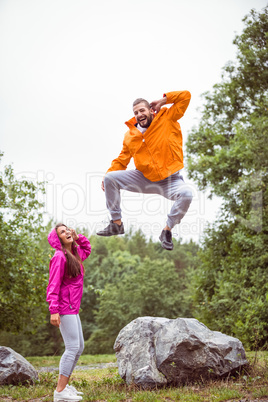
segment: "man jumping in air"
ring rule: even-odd
[[[104,178],[102,185],[106,198],[106,204],[112,219],[109,224],[104,230],[96,233],[101,236],[108,236],[124,234],[124,226],[121,220],[120,189],[147,194],[158,194],[168,199],[175,201],[168,216],[166,224],[159,237],[162,247],[168,250],[172,250],[173,246],[171,230],[175,225],[179,223],[186,213],[192,200],[191,190],[185,184],[180,171],[183,167],[182,135],[180,126],[177,120],[183,116],[189,104],[191,96],[188,91],[167,92],[160,100],[149,103],[145,100],[140,98],[134,101],[133,106],[134,117],[125,123],[129,129],[125,135],[122,150],[118,157],[114,159]],[[136,170],[125,170],[133,156]],[[171,108],[161,107],[166,104],[172,104]]]

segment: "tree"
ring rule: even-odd
[[[243,176],[251,174],[255,170],[263,171],[267,156],[267,143],[263,134],[267,128],[267,122],[265,118],[267,111],[267,93],[268,79],[267,64],[268,60],[267,51],[268,11],[267,6],[261,14],[253,10],[244,19],[246,26],[241,36],[236,36],[234,42],[238,47],[237,63],[229,63],[223,68],[222,82],[215,85],[212,93],[204,93],[204,107],[200,124],[198,128],[193,129],[187,141],[188,163],[189,174],[199,185],[203,189],[210,185],[213,193],[229,199],[230,194]]]
[[[130,273],[135,272],[137,267],[140,262],[140,257],[137,255],[132,256],[128,251],[117,251],[108,253],[107,248],[104,253],[98,256],[98,250],[103,252],[103,249],[97,247],[94,250],[94,244],[103,244],[108,242],[101,238],[99,240],[92,236],[90,240],[92,243],[92,257],[85,261],[85,269],[86,273],[85,277],[84,292],[81,305],[81,319],[83,323],[83,328],[85,339],[88,339],[92,333],[97,329],[97,325],[95,315],[99,308],[99,297],[103,292],[106,285],[110,284],[115,284],[121,280]],[[100,257],[99,264],[95,263]],[[108,243],[113,244],[109,240]]]
[[[267,264],[268,260],[267,243],[267,166],[268,144],[265,135],[268,131],[267,111],[268,103],[267,95],[268,83],[267,57],[268,7],[261,12],[252,11],[244,19],[245,27],[241,35],[235,37],[234,42],[238,49],[236,63],[229,62],[223,69],[222,82],[214,86],[212,92],[204,93],[204,106],[199,126],[193,129],[187,140],[188,164],[189,174],[197,183],[200,189],[210,188],[212,193],[221,196],[223,200],[220,219],[208,230],[202,248],[199,253],[200,263],[199,268],[192,273],[192,282],[191,286],[195,316],[214,328],[239,336],[249,346],[257,345],[264,346],[268,341],[268,289],[267,285],[268,279]]]
[[[42,223],[42,204],[38,199],[38,194],[44,192],[44,186],[40,183],[35,184],[27,179],[16,180],[12,167],[7,165],[0,173],[0,253],[1,257],[0,266],[0,307],[1,311],[0,320],[0,330],[16,332],[24,328],[34,327],[43,322],[46,314],[45,291],[48,279],[49,246],[45,250],[40,244],[40,240],[46,233],[46,229]],[[4,155],[0,152],[0,158]],[[39,313],[35,314],[37,308]]]
[[[97,330],[91,336],[88,342],[86,342],[86,353],[107,353],[112,352],[113,343],[120,329],[134,319],[140,316],[159,316],[173,318],[184,314],[183,307],[182,282],[174,267],[174,263],[166,260],[156,260],[152,261],[146,257],[143,262],[137,265],[135,270],[121,277],[121,279],[113,283],[107,283],[100,297],[100,304],[99,309],[96,313]]]
[[[217,222],[217,225],[213,226],[207,230],[204,248],[199,254],[200,268],[192,272],[189,282],[190,293],[192,297],[194,310],[192,311],[194,316],[202,321],[212,329],[222,331],[239,338],[246,347],[263,347],[267,344],[268,332],[268,291],[267,270],[268,254],[265,250],[265,236],[255,236],[234,223]]]
[[[92,245],[92,254],[85,262],[85,280],[84,293],[81,305],[82,309],[81,314],[85,339],[89,339],[93,333],[96,340],[100,339],[99,323],[97,319],[99,312],[102,298],[107,286],[111,285],[114,293],[114,297],[119,297],[119,304],[118,308],[120,311],[120,298],[117,294],[123,285],[125,278],[137,274],[138,267],[147,259],[153,268],[160,261],[167,260],[173,266],[180,279],[180,286],[177,291],[180,293],[180,305],[181,309],[187,317],[192,316],[190,309],[191,303],[185,281],[187,280],[185,273],[190,267],[193,268],[198,262],[196,258],[198,245],[191,241],[182,245],[180,238],[178,241],[174,240],[175,247],[172,253],[162,248],[159,242],[154,242],[150,239],[146,239],[144,235],[140,230],[135,232],[131,230],[125,236],[121,237],[106,238],[97,236],[91,236],[90,241]],[[87,349],[89,353],[99,353],[100,349],[92,346],[92,341],[91,346]],[[177,293],[173,292],[170,296],[171,299],[177,300]],[[121,324],[116,321],[116,325],[117,331]],[[129,300],[129,304],[132,305],[132,300]],[[138,280],[137,287],[141,283]],[[110,337],[114,338],[114,332]],[[111,340],[109,346],[111,351]],[[119,287],[116,286],[120,283]]]

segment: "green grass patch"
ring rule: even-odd
[[[235,401],[242,399],[253,400],[258,398],[262,400],[268,399],[268,352],[261,352],[256,355],[252,352],[247,354],[250,364],[237,378],[230,377],[223,380],[191,384],[181,387],[166,387],[149,391],[141,389],[135,386],[130,386],[126,385],[119,375],[117,368],[90,369],[88,370],[75,370],[72,379],[73,384],[79,389],[84,392],[84,401],[95,402],[118,402],[122,401],[133,402],[169,402],[173,401],[190,402],[212,402]],[[39,379],[35,385],[5,386],[0,387],[0,400],[17,401],[27,401],[33,399],[37,402],[47,402],[53,399],[52,395],[57,383],[57,372],[46,372],[39,374]],[[116,361],[114,355],[107,355],[91,356],[85,355],[80,358],[78,364],[91,365]],[[49,366],[57,366],[59,359],[58,357],[34,357],[27,359],[36,367],[44,367],[49,361]]]

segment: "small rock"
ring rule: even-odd
[[[23,357],[12,349],[7,347],[0,346],[0,385],[12,384],[15,385],[28,381],[32,384],[38,377],[38,373],[30,363]]]

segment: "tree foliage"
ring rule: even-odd
[[[207,230],[204,247],[199,254],[200,260],[200,267],[194,272],[189,280],[193,302],[192,309],[192,314],[207,325],[211,329],[220,331],[239,338],[246,347],[265,347],[268,337],[268,292],[267,269],[268,263],[267,242],[265,245],[265,236],[252,235],[251,230],[245,230],[234,223],[218,222],[217,226],[213,226]]]
[[[131,231],[124,236],[105,238],[94,235],[90,237],[92,252],[89,258],[84,262],[85,270],[84,292],[82,300],[80,313],[86,345],[85,353],[97,353],[112,352],[114,340],[121,328],[134,318],[140,315],[149,315],[174,317],[178,314],[191,316],[189,307],[190,303],[186,285],[186,273],[189,267],[195,268],[198,245],[191,241],[185,244],[175,240],[175,248],[174,253],[170,253],[144,235],[141,231]],[[62,353],[62,340],[58,329],[50,325],[49,321],[48,306],[45,300],[45,293],[48,280],[49,254],[53,255],[53,250],[47,247],[46,236],[50,229],[48,227],[43,235],[39,237],[39,248],[45,250],[44,273],[39,289],[41,298],[38,306],[33,307],[28,317],[26,313],[22,320],[29,329],[29,316],[35,322],[35,317],[46,322],[39,325],[34,334],[22,330],[16,335],[4,331],[0,335],[0,343],[11,347],[24,355],[45,355]],[[14,269],[14,276],[19,275],[19,269]],[[24,250],[31,254],[31,249]]]
[[[96,316],[97,328],[87,343],[87,350],[92,352],[107,353],[112,351],[112,347],[119,330],[136,318],[142,316],[157,316],[173,318],[183,314],[183,283],[180,278],[175,269],[174,263],[166,260],[156,260],[152,261],[147,257],[142,261],[136,260],[136,267],[120,278],[112,283],[106,284],[100,297],[100,303],[98,312]],[[114,255],[116,263],[118,255]],[[126,257],[128,252],[124,252]]]
[[[41,239],[47,229],[42,225],[42,213],[41,209],[42,205],[38,199],[38,193],[44,191],[43,186],[27,180],[16,180],[11,166],[7,166],[0,173],[0,253],[1,257],[0,266],[0,307],[1,311],[0,320],[0,330],[13,331],[18,331],[26,327],[32,327],[39,324],[43,320],[44,309],[39,307],[43,305],[44,293],[44,286],[48,278],[47,274],[48,246],[45,250],[41,245]],[[35,308],[38,308],[40,313],[43,311],[43,314],[34,314]]]
[[[267,117],[268,59],[267,46],[268,24],[268,7],[259,13],[253,10],[244,19],[245,27],[241,35],[235,36],[234,43],[237,47],[237,62],[229,62],[223,69],[222,81],[214,86],[212,92],[204,93],[204,105],[199,126],[193,129],[187,141],[189,174],[198,184],[200,189],[210,188],[212,193],[221,196],[223,200],[220,218],[207,231],[199,256],[201,264],[196,272],[192,272],[192,288],[194,315],[211,327],[238,336],[249,346],[265,346],[268,341],[268,279],[267,264],[268,260],[267,243],[267,165],[268,145],[267,140],[268,124]]]
[[[105,238],[94,236],[90,238],[93,252],[91,257],[86,262],[86,268],[85,291],[82,302],[82,310],[81,314],[86,342],[85,353],[105,353],[112,352],[113,343],[120,329],[133,319],[141,315],[164,316],[172,318],[178,315],[191,315],[187,290],[185,272],[196,264],[196,257],[198,246],[193,241],[182,245],[180,240],[175,241],[175,252],[171,253],[163,249],[159,244],[147,239],[141,231],[134,232],[130,231],[126,236],[117,238]]]
[[[238,48],[237,61],[228,63],[223,70],[222,81],[214,86],[212,91],[204,94],[204,106],[200,123],[198,127],[192,130],[187,142],[189,176],[199,184],[200,188],[211,187],[213,193],[228,198],[241,179],[251,174],[256,170],[262,172],[267,160],[267,142],[264,135],[267,131],[267,96],[268,76],[267,67],[268,59],[267,52],[268,12],[266,7],[261,14],[253,10],[244,19],[246,26],[241,36],[236,36],[234,43]]]

